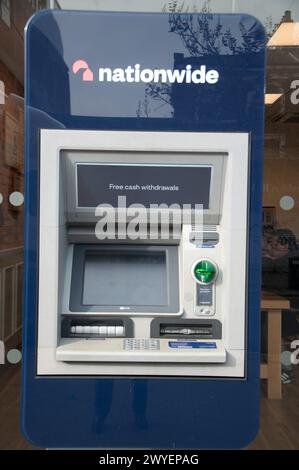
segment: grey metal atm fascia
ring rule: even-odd
[[[40,169],[40,185],[38,295],[38,350],[37,371],[38,375],[135,375],[237,377],[244,377],[246,353],[246,306],[247,272],[246,254],[247,250],[248,173],[250,166],[249,133],[206,133],[101,131],[41,130]],[[220,241],[213,250],[213,260],[225,269],[225,276],[219,275],[216,303],[221,308],[213,318],[222,322],[222,344],[218,345],[221,358],[211,365],[211,351],[194,366],[183,362],[172,367],[161,362],[157,370],[157,364],[143,363],[144,356],[138,356],[141,362],[124,364],[121,338],[116,339],[121,354],[109,356],[114,362],[117,357],[121,364],[98,362],[99,351],[95,342],[70,338],[61,338],[59,318],[63,315],[82,317],[82,312],[69,312],[70,289],[74,244],[68,238],[68,221],[65,217],[65,184],[62,174],[62,150],[85,152],[108,151],[118,152],[135,152],[147,150],[149,157],[165,153],[199,155],[197,163],[202,163],[202,155],[212,156],[204,163],[211,164],[211,158],[223,160],[222,194],[220,223],[217,229]],[[191,226],[184,223],[178,251],[179,257],[180,313],[172,315],[178,318],[183,315],[185,319],[194,319],[194,285],[190,280],[190,268],[196,260],[212,251],[189,242]],[[161,314],[137,312],[134,316],[134,338],[149,338],[151,320]],[[108,315],[119,319],[119,311]],[[96,312],[86,312],[89,317],[96,317]],[[99,316],[107,316],[104,311]],[[81,240],[77,243],[90,243]],[[72,361],[71,366],[65,361]]]

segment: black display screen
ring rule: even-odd
[[[172,314],[180,312],[179,283],[179,269],[178,246],[174,246],[119,244],[75,244],[73,254],[73,261],[71,281],[70,304],[70,312],[115,312],[119,314],[138,313],[151,313]]]
[[[195,204],[202,204],[203,209],[209,209],[209,202],[212,167],[207,165],[174,165],[170,166],[156,165],[86,164],[77,164],[77,188],[78,194],[77,207],[96,207],[100,204],[109,204],[114,207],[118,207],[118,196],[126,196],[126,206],[138,203],[148,208],[152,204],[177,204],[181,207],[185,204],[189,204],[194,208]]]
[[[83,305],[88,305],[149,306],[165,306],[168,302],[167,295],[168,289],[166,259],[166,251],[135,251],[131,251],[123,251],[119,250],[98,252],[87,252],[85,257],[84,272],[83,295]]]

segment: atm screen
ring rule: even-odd
[[[89,245],[75,245],[73,255],[73,263],[71,280],[70,311],[119,312],[117,313],[137,312],[170,313],[179,312],[179,283],[178,246],[134,245]]]
[[[124,251],[110,251],[100,252],[87,251],[85,257],[83,293],[83,305],[103,305],[135,306],[154,305],[161,306],[167,304],[167,280],[166,257],[165,251],[158,252],[144,251]]]
[[[118,207],[118,196],[126,196],[126,206],[137,203],[141,204],[148,208],[152,204],[177,204],[181,206],[189,204],[194,208],[194,204],[201,204],[205,210],[210,208],[210,193],[212,170],[212,165],[156,165],[146,164],[141,165],[129,164],[107,164],[77,163],[77,207],[93,208],[101,204],[109,204],[114,207]]]

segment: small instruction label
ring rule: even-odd
[[[192,348],[199,349],[216,349],[217,347],[216,343],[214,342],[209,342],[189,341],[169,341],[168,344],[170,348],[183,349],[194,349]]]

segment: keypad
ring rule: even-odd
[[[159,350],[160,348],[160,341],[157,339],[138,339],[128,338],[124,340],[124,349],[133,351],[134,350]]]

